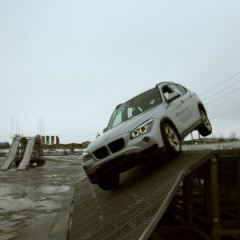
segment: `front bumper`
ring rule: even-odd
[[[115,138],[112,138],[105,142],[97,148],[93,149],[87,149],[86,157],[84,160],[83,168],[86,174],[93,183],[95,183],[98,176],[102,174],[102,172],[106,173],[113,172],[122,172],[136,165],[152,152],[157,149],[161,149],[165,147],[161,136],[160,127],[160,123],[156,120],[150,132],[147,133],[133,139],[130,139],[130,133],[128,132],[121,135]],[[109,145],[110,145],[119,139],[124,139],[124,146],[118,151],[111,152],[110,150],[108,155],[102,159],[98,159],[92,154],[100,148],[104,147],[109,150]]]
[[[156,144],[139,153],[132,153],[127,155],[123,155],[113,159],[110,161],[100,164],[98,168],[94,173],[88,174],[87,175],[89,179],[92,183],[96,183],[102,176],[118,174],[122,172],[126,171],[140,164],[146,160],[149,156],[154,155],[160,152],[160,150],[157,145],[158,144]],[[87,166],[83,166],[84,169]]]

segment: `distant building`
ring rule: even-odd
[[[10,147],[10,146],[9,142],[0,142],[0,149],[9,149]]]
[[[10,146],[9,142],[0,142],[0,146],[4,146],[9,147]]]
[[[59,143],[59,137],[57,136],[42,136],[42,138],[43,144],[50,145],[60,144]]]

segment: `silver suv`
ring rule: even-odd
[[[198,130],[203,137],[211,134],[212,130],[211,124],[207,116],[207,113],[203,104],[196,94],[182,86],[172,82],[163,82],[158,84],[153,88],[131,99],[124,103],[118,105],[112,114],[107,127],[104,129],[104,133],[98,137],[89,145],[84,153],[83,160],[83,168],[90,181],[97,184],[104,190],[109,190],[116,187],[119,183],[119,174],[124,171],[142,162],[146,157],[156,152],[166,152],[170,154],[178,154],[181,150],[181,141],[190,133],[194,130]]]

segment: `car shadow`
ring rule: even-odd
[[[118,190],[131,187],[131,186],[136,185],[138,181],[148,177],[155,172],[162,168],[176,157],[176,155],[173,155],[168,153],[164,153],[164,154],[147,157],[144,160],[141,164],[125,172],[120,174],[120,182],[119,186],[115,189],[113,190]]]

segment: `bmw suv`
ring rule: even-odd
[[[104,130],[103,134],[95,139],[86,149],[83,156],[83,168],[90,181],[105,190],[110,190],[116,187],[119,183],[119,174],[135,166],[143,161],[148,156],[154,152],[165,152],[173,154],[178,154],[181,150],[181,141],[190,133],[194,130],[198,130],[203,137],[211,134],[212,130],[211,124],[207,116],[206,110],[203,104],[196,94],[183,86],[172,82],[163,82],[158,84],[153,88],[134,97],[126,102],[119,104],[113,112],[107,126]]]

